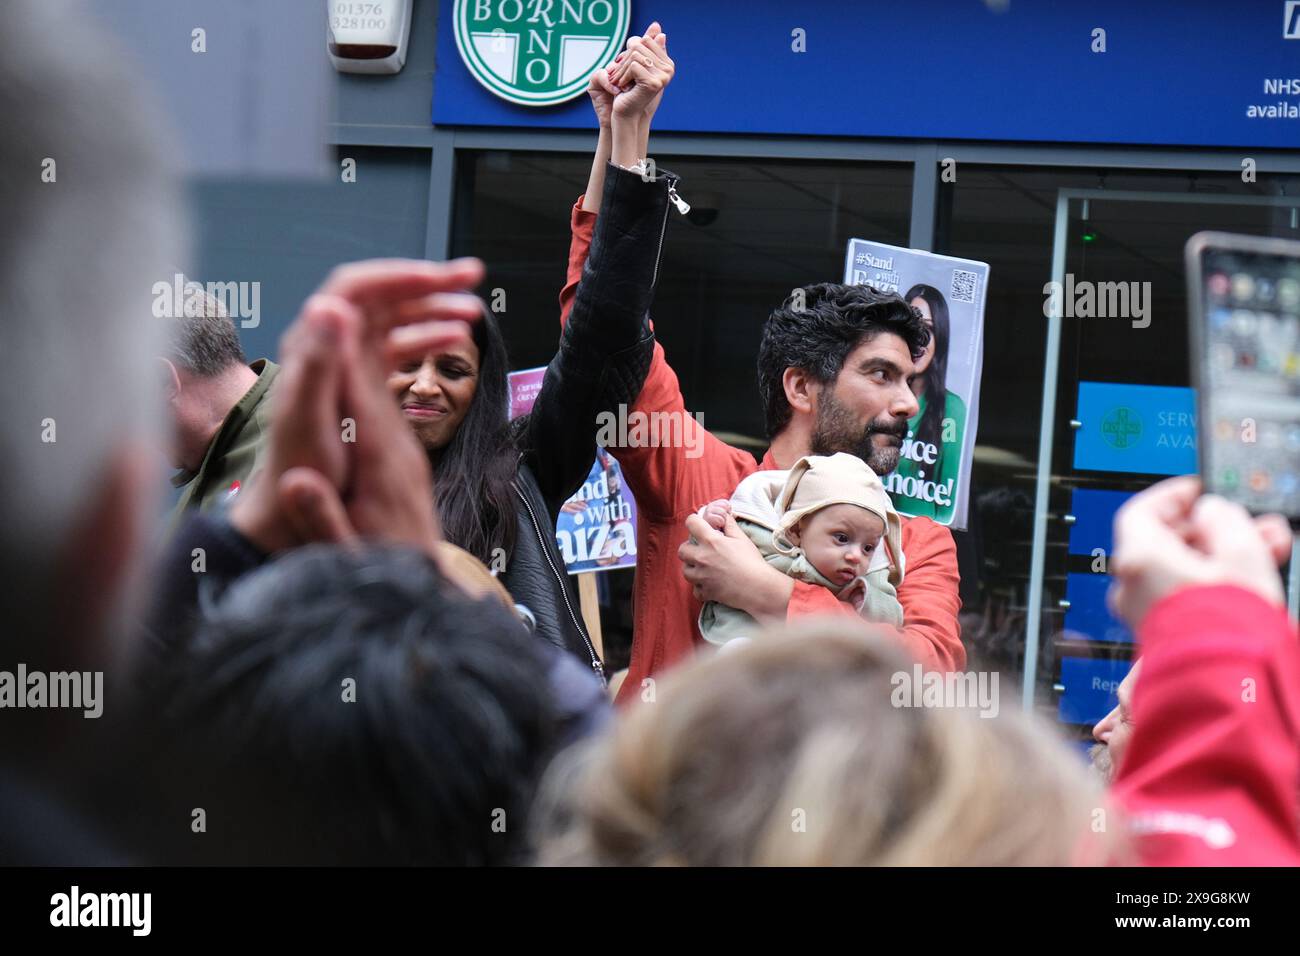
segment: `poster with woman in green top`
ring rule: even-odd
[[[885,291],[898,291],[918,311],[931,332],[931,341],[916,362],[911,384],[920,409],[909,422],[909,433],[902,446],[898,468],[882,479],[900,514],[926,517],[957,529],[966,528],[970,469],[978,415],[979,386],[982,369],[982,330],[988,264],[851,239],[846,266],[846,281],[867,283]]]

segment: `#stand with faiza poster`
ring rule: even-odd
[[[920,410],[910,421],[897,469],[882,479],[899,513],[930,518],[941,524],[963,531],[967,525],[970,472],[977,427],[983,344],[983,322],[989,270],[988,264],[853,238],[848,243],[845,267],[845,283],[870,285],[882,291],[897,292],[919,311],[931,330],[931,342],[917,363],[913,387]]]
[[[605,448],[597,446],[595,460],[585,482],[562,506],[556,525],[556,542],[570,575],[636,566],[636,505],[623,480],[618,463]],[[511,420],[530,411],[540,389],[546,368],[542,367],[508,373]]]

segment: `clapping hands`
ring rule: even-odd
[[[463,342],[484,308],[476,296],[466,293],[482,280],[483,264],[474,258],[444,263],[393,259],[353,263],[338,267],[306,302],[281,341],[282,372],[276,384],[266,464],[231,509],[231,523],[268,554],[313,541],[349,542],[362,536],[410,546],[435,554],[440,535],[434,510],[431,469],[427,457],[385,386],[386,373],[402,360]]]

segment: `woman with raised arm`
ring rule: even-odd
[[[599,418],[633,402],[641,389],[655,344],[647,320],[674,178],[639,167],[645,110],[659,99],[670,75],[648,58],[618,65],[616,85],[602,69],[599,82],[608,86],[608,124],[602,125],[601,216],[569,321],[530,415],[508,423],[507,356],[501,333],[491,313],[475,324],[471,343],[428,353],[399,367],[389,378],[390,389],[427,452],[434,469],[437,505],[446,539],[470,552],[495,571],[516,602],[528,608],[540,635],[580,656],[603,678],[603,665],[582,623],[578,599],[555,543],[556,517],[563,502],[579,488],[593,464]]]

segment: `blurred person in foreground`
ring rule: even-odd
[[[3,471],[0,608],[7,626],[0,642],[0,671],[84,676],[84,689],[100,688],[79,707],[0,706],[0,864],[85,865],[141,860],[140,845],[124,844],[126,799],[137,786],[150,796],[152,778],[125,773],[128,747],[148,737],[132,735],[133,687],[122,666],[135,655],[131,624],[140,608],[157,485],[151,464],[166,443],[155,359],[167,350],[167,328],[152,316],[152,289],[185,254],[179,191],[157,131],[144,118],[156,113],[121,69],[112,44],[94,29],[82,6],[58,0],[12,4],[0,40],[0,196],[8,229],[0,243],[0,307],[7,329],[0,360],[7,412],[0,424],[0,467]],[[307,389],[303,325],[288,347],[302,400],[284,410],[284,442],[268,453],[280,480],[293,465],[314,465],[265,490],[290,496],[288,505],[252,495],[258,513],[228,535],[228,541],[260,555],[331,535],[365,536],[422,552],[431,581],[447,578],[470,590],[474,584],[438,546],[425,460],[420,450],[398,444],[368,416],[359,419],[360,434],[374,436],[358,466],[358,449],[338,442],[342,372]],[[336,272],[325,307],[346,314],[360,327],[354,295],[381,309],[416,303],[409,315],[366,313],[374,321],[339,343],[364,339],[370,397],[388,410],[396,434],[411,435],[385,391],[383,362],[402,356],[398,338],[422,350],[466,338],[466,327],[412,333],[404,322],[478,316],[482,303],[440,301],[437,296],[481,281],[481,265],[404,264]],[[540,711],[526,689],[500,705],[528,729],[553,709],[548,700]],[[549,694],[556,671],[531,667],[526,651],[517,663]],[[526,787],[513,762],[493,769],[512,788]],[[510,630],[502,630],[481,661],[510,648]],[[398,462],[404,449],[424,471],[424,485]],[[293,510],[302,500],[339,504],[337,511]],[[361,382],[359,347],[349,354],[350,383]],[[377,691],[400,695],[402,674]],[[600,686],[583,673],[592,700],[601,699]],[[193,836],[189,813],[171,822]],[[112,402],[87,399],[88,383]],[[444,605],[468,599],[442,589]],[[187,550],[185,575],[200,577]],[[521,628],[503,609],[502,628]],[[503,677],[479,691],[491,699]],[[222,572],[218,555],[202,574]],[[449,647],[446,661],[469,653]],[[320,688],[337,699],[340,687]]]
[[[1253,520],[1239,507],[1200,492],[1195,478],[1164,481],[1130,500],[1117,516],[1114,607],[1135,629],[1144,659],[1133,693],[1134,726],[1108,799],[1098,781],[1038,719],[1013,711],[986,722],[970,710],[897,706],[891,694],[912,664],[883,637],[826,621],[812,631],[780,630],[735,652],[693,664],[667,679],[654,704],[621,714],[612,733],[553,765],[536,820],[542,863],[602,865],[1051,865],[1140,862],[1145,865],[1300,865],[1300,814],[1296,784],[1300,768],[1300,658],[1294,626],[1285,614],[1277,565],[1289,550],[1289,531],[1276,515]]]
[[[136,839],[157,862],[247,865],[486,865],[524,862],[526,823],[535,783],[553,753],[571,736],[548,693],[547,673],[557,666],[578,671],[570,680],[589,682],[591,703],[606,706],[603,690],[565,655],[534,639],[495,598],[470,599],[424,553],[403,547],[315,545],[298,549],[234,581],[209,613],[185,656],[176,693],[154,712],[153,731],[142,738],[150,756],[139,763],[151,784],[133,819]],[[194,807],[202,807],[202,830],[193,833]]]
[[[913,661],[885,635],[827,619],[765,633],[734,652],[697,660],[664,679],[655,703],[619,714],[613,733],[555,763],[546,782],[536,821],[542,864],[739,866],[938,865],[1060,865],[1101,861],[1121,854],[1119,843],[1090,831],[1095,809],[1105,806],[1098,784],[1041,722],[1009,707],[997,719],[982,719],[975,710],[897,706],[895,688],[913,675]]]
[[[465,347],[483,305],[464,291],[482,279],[482,263],[381,260],[341,265],[306,303],[281,343],[282,368],[264,467],[224,514],[190,514],[161,565],[161,602],[154,630],[192,621],[162,657],[143,710],[135,766],[149,785],[135,806],[120,808],[134,839],[163,861],[180,863],[441,865],[521,862],[533,785],[555,751],[598,728],[610,708],[600,681],[568,653],[529,634],[501,585],[475,559],[442,541],[428,456],[387,391],[387,374],[409,355]],[[355,421],[354,441],[342,441],[337,422]],[[204,829],[190,832],[194,807],[202,808]],[[206,567],[197,573],[190,558],[198,550]]]
[[[1093,727],[1093,737],[1098,742],[1089,749],[1089,756],[1093,768],[1107,786],[1113,782],[1116,771],[1123,759],[1133,729],[1132,716],[1132,696],[1140,668],[1140,660],[1135,660],[1117,688],[1117,704]]]
[[[158,131],[145,118],[157,112],[121,67],[125,58],[80,4],[60,0],[17,0],[6,5],[0,40],[0,178],[0,315],[5,323],[0,368],[5,414],[0,421],[0,620],[0,671],[81,676],[83,692],[100,683],[99,716],[109,721],[122,710],[126,685],[116,678],[132,607],[137,602],[158,485],[153,474],[162,439],[154,361],[165,348],[162,323],[152,317],[152,285],[170,274],[168,264],[184,258],[179,189]],[[100,751],[102,720],[83,717],[83,708],[23,707],[7,696],[0,712],[0,863],[86,865],[124,858],[87,824],[83,804],[94,799],[79,780],[90,758]],[[15,689],[31,700],[32,685]]]
[[[1288,617],[1278,567],[1290,554],[1291,536],[1286,520],[1275,514],[1252,519],[1243,508],[1215,495],[1202,495],[1199,479],[1184,476],[1160,482],[1126,502],[1116,515],[1111,606],[1133,628],[1142,662],[1131,696],[1131,730],[1120,753],[1115,754],[1114,798],[1128,813],[1130,830],[1140,838],[1144,862],[1154,865],[1300,865],[1300,656],[1295,625]]]

